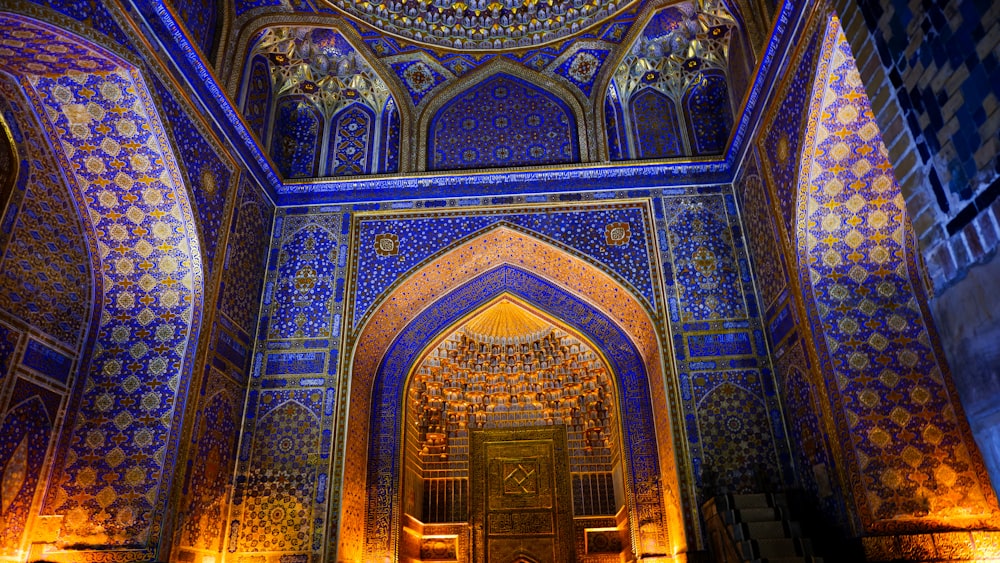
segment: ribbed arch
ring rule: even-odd
[[[188,194],[148,89],[138,71],[106,49],[83,38],[27,17],[0,13],[0,28],[18,35],[22,44],[0,62],[0,69],[20,79],[32,110],[39,118],[51,146],[64,149],[55,155],[87,231],[103,252],[93,252],[102,283],[92,315],[97,325],[73,394],[67,426],[44,511],[66,515],[59,538],[69,544],[156,547],[174,469],[169,463],[176,455],[185,398],[193,364],[203,305],[201,250]],[[146,416],[163,422],[144,428],[151,440],[127,440],[115,446],[121,455],[135,460],[130,487],[136,494],[97,497],[107,484],[121,478],[108,464],[93,462],[108,453],[87,437],[138,433],[137,421]],[[100,405],[107,399],[123,405],[117,425],[104,415]],[[132,399],[129,380],[155,393],[144,405]],[[153,350],[139,333],[140,322],[144,333],[161,335],[160,348]],[[61,56],[44,60],[34,50],[64,49]],[[98,513],[115,520],[113,533],[102,530]],[[101,154],[117,153],[115,165]],[[100,155],[84,146],[105,147]]]
[[[398,344],[431,337],[462,316],[463,308],[503,287],[557,318],[580,324],[584,318],[607,324],[592,340],[603,343],[613,332],[622,335],[620,350],[632,359],[631,367],[615,366],[622,379],[632,378],[654,401],[666,403],[663,377],[642,375],[662,373],[662,352],[651,318],[640,303],[608,275],[588,263],[521,232],[502,226],[489,229],[414,270],[369,315],[351,343],[351,380],[349,412],[345,412],[347,434],[338,440],[345,466],[369,469],[345,473],[343,484],[331,487],[341,495],[330,501],[340,512],[339,559],[379,558],[393,552],[393,522],[398,522],[391,499],[396,490],[397,455],[371,449],[399,423],[387,405],[400,400],[394,373],[409,368],[408,349],[419,351],[423,347]],[[685,544],[681,501],[687,497],[678,480],[674,437],[669,428],[684,428],[673,412],[670,420],[654,420],[655,432],[629,433],[630,449],[645,456],[644,461],[634,460],[634,487],[649,492],[634,508],[650,516],[645,525],[632,524],[636,552],[683,552]],[[637,413],[636,424],[647,424],[649,419]],[[529,291],[528,286],[546,290]]]

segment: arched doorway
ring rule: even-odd
[[[345,413],[347,428],[340,445],[344,465],[343,484],[334,483],[340,523],[338,560],[382,560],[399,558],[403,549],[399,532],[402,526],[403,402],[408,373],[418,364],[429,343],[438,343],[500,296],[513,296],[559,326],[570,328],[603,352],[612,371],[618,376],[617,389],[622,407],[623,478],[626,500],[623,550],[632,550],[635,557],[673,555],[686,551],[682,498],[684,477],[678,473],[674,445],[680,422],[675,411],[667,407],[663,352],[651,314],[615,279],[588,262],[512,225],[500,223],[456,244],[414,270],[394,287],[363,320],[352,347],[349,407]],[[607,537],[608,526],[597,546],[615,544]]]
[[[409,538],[433,537],[435,546],[444,540],[447,551],[462,560],[507,560],[521,555],[539,561],[572,560],[575,554],[575,528],[613,530],[618,540],[588,548],[592,552],[621,554],[625,530],[616,517],[626,505],[625,475],[616,378],[602,351],[577,331],[510,294],[500,295],[433,341],[410,371],[404,398],[401,559],[426,559],[431,548]]]

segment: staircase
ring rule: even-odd
[[[787,498],[782,494],[747,494],[739,495],[729,494],[714,497],[701,506],[711,549],[716,561],[722,563],[822,563],[822,559],[813,555],[811,541],[802,536],[799,523],[790,519]]]

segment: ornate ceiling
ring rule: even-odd
[[[614,16],[637,1],[591,0],[345,0],[325,3],[349,16],[391,35],[431,47],[469,51],[510,51],[534,47],[577,35],[582,31]]]
[[[274,6],[237,10],[237,19],[224,54],[231,92],[281,176],[287,180],[446,170],[464,170],[721,155],[727,144],[752,62],[742,23],[724,0],[648,1],[600,4],[597,0],[387,0],[381,3],[349,2],[318,9],[326,15],[302,13],[303,5],[278,19]],[[486,87],[502,75],[509,84]],[[513,114],[531,112],[528,120]]]

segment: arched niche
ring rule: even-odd
[[[332,131],[336,129],[335,117],[351,104],[362,104],[373,113],[375,123],[367,150],[373,152],[365,174],[407,171],[409,147],[413,108],[408,94],[399,79],[383,61],[373,54],[352,26],[341,19],[324,15],[286,14],[259,16],[246,22],[228,39],[222,74],[228,91],[234,97],[251,130],[257,134],[262,147],[275,148],[275,130],[282,125],[277,107],[292,96],[320,115],[323,130],[331,132],[318,137],[315,149],[319,161],[315,175],[325,175],[333,158]],[[344,73],[345,57],[352,70]],[[317,62],[321,52],[329,63]],[[274,47],[262,50],[262,41]],[[308,70],[291,72],[291,66]]]
[[[588,125],[593,117],[589,102],[577,88],[568,87],[560,80],[528,69],[504,58],[500,57],[433,91],[431,97],[421,102],[419,121],[411,144],[419,148],[416,152],[416,170],[434,170],[432,164],[434,145],[432,141],[435,125],[443,123],[442,114],[460,103],[465,97],[480,92],[486,96],[491,96],[487,84],[495,80],[508,80],[532,96],[538,96],[552,106],[554,112],[561,113],[568,124],[572,139],[565,140],[575,146],[572,158],[557,161],[562,162],[588,162],[592,160],[592,141],[588,135]],[[525,119],[526,115],[518,113],[512,115],[504,113],[492,114],[482,108],[478,112],[465,116],[479,122],[483,130],[494,129],[498,126],[493,120],[503,117]],[[471,161],[464,168],[499,166],[508,166],[502,162],[494,164],[495,156],[490,152],[489,161],[480,154],[479,161]],[[499,148],[493,141],[483,137],[486,142],[470,146],[470,150],[489,151]],[[534,162],[526,156],[523,161],[509,166],[520,166],[543,165],[546,161]],[[460,119],[455,125],[461,132],[464,119]],[[522,152],[528,150],[529,146],[518,147]],[[511,158],[517,155],[516,149],[510,156],[505,158]]]
[[[372,449],[398,439],[399,407],[402,379],[413,358],[399,344],[405,336],[415,355],[427,342],[464,315],[460,306],[444,316],[442,305],[507,291],[521,298],[541,300],[540,310],[552,311],[550,317],[599,323],[592,341],[604,342],[613,336],[630,363],[619,371],[623,381],[639,386],[627,393],[636,399],[623,410],[651,408],[653,432],[634,433],[631,462],[633,499],[631,518],[632,546],[637,555],[673,555],[686,552],[685,525],[690,525],[681,514],[694,514],[688,473],[680,474],[677,467],[687,467],[685,450],[674,450],[683,427],[676,411],[668,406],[668,396],[674,396],[672,376],[664,371],[667,354],[650,315],[635,296],[600,269],[536,237],[501,224],[473,236],[414,270],[369,314],[351,346],[349,406],[346,412],[346,434],[338,439],[344,470],[339,499],[332,499],[331,505],[339,508],[339,559],[356,561],[395,556],[394,533],[399,521],[398,505],[393,507],[398,491],[398,451],[377,452]],[[434,317],[436,330],[420,324]],[[648,393],[645,405],[633,392]]]

